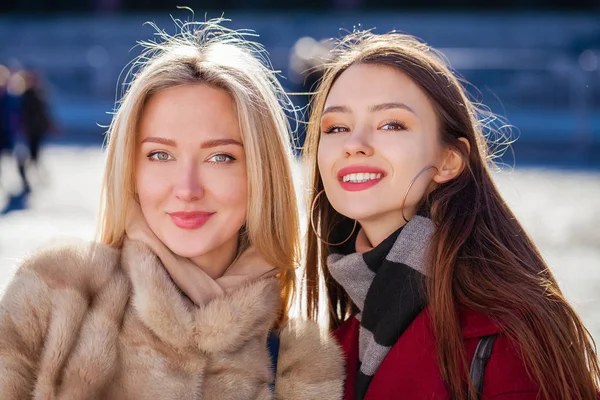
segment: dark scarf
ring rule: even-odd
[[[329,249],[333,252],[327,259],[328,269],[333,278],[345,289],[357,310],[356,317],[360,322],[359,343],[359,367],[355,388],[355,399],[363,399],[367,391],[370,382],[384,358],[402,334],[426,305],[424,293],[424,281],[426,262],[425,257],[434,228],[433,222],[424,216],[416,215],[404,226],[392,234],[376,247],[363,253],[357,252],[350,254],[337,253],[335,248]],[[362,230],[357,237],[357,250],[361,251],[360,244],[361,240],[367,240]]]

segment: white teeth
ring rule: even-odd
[[[348,174],[342,177],[342,182],[362,183],[366,182],[370,180],[379,179],[382,177],[382,173],[351,173],[353,174]]]

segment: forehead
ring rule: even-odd
[[[141,135],[145,136],[158,133],[165,135],[174,135],[189,138],[202,134],[240,136],[239,125],[235,110],[234,102],[231,97],[226,91],[203,84],[178,86],[159,91],[149,98],[142,112],[140,121]]]
[[[433,108],[427,95],[416,83],[405,74],[399,70],[390,66],[378,64],[354,64],[344,71],[333,84],[326,100],[325,107],[345,105],[353,109],[359,109],[363,107],[369,107],[376,104],[397,102],[406,104],[423,116],[428,116],[433,112]]]

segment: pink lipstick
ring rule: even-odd
[[[197,229],[203,226],[210,218],[215,212],[193,211],[180,211],[178,212],[172,212],[168,214],[171,218],[174,224],[178,227],[184,229]]]
[[[379,183],[386,175],[385,171],[379,168],[368,166],[358,166],[351,166],[343,168],[338,172],[338,180],[342,188],[347,191],[360,191],[368,189]]]

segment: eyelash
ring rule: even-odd
[[[387,125],[393,126],[396,128],[394,129],[384,129],[387,130],[398,131],[407,130],[407,129],[406,125],[402,122],[395,120],[390,120],[382,124],[380,129]],[[345,133],[349,129],[341,126],[333,125],[323,130],[324,135],[325,134],[333,134],[344,133],[342,132],[334,132],[334,130],[339,129],[346,129]]]
[[[215,157],[224,156],[228,158],[228,160],[223,162],[211,161],[209,162],[216,164],[226,164],[231,162],[236,161],[236,158],[228,154],[224,153],[217,153],[219,154],[215,154],[210,157],[209,160],[215,158]]]
[[[161,154],[166,154],[170,157],[172,158],[173,157],[166,152],[162,151],[153,151],[147,155],[147,158],[152,162],[166,162],[171,160],[169,159],[165,160],[161,160],[154,158],[156,155]]]
[[[167,152],[161,151],[153,151],[147,155],[147,158],[152,162],[166,162],[170,161],[173,157],[169,154]],[[209,160],[214,159],[212,158],[223,156],[227,158],[227,160],[225,161],[208,161],[215,164],[226,164],[231,162],[236,161],[236,158],[228,154],[224,153],[218,153],[216,154],[209,156]],[[160,160],[154,157],[158,155],[159,154],[164,154],[168,155],[171,159],[164,160]]]
[[[339,126],[334,125],[327,128],[323,131],[323,133],[328,134],[335,133],[333,134],[343,133],[341,132],[332,132],[336,129],[347,129],[347,128]]]
[[[403,130],[407,130],[407,129],[406,125],[402,122],[397,120],[388,120],[390,121],[386,121],[381,127],[388,125],[397,127],[395,128],[397,129],[386,129],[389,130],[399,130],[397,131]]]

